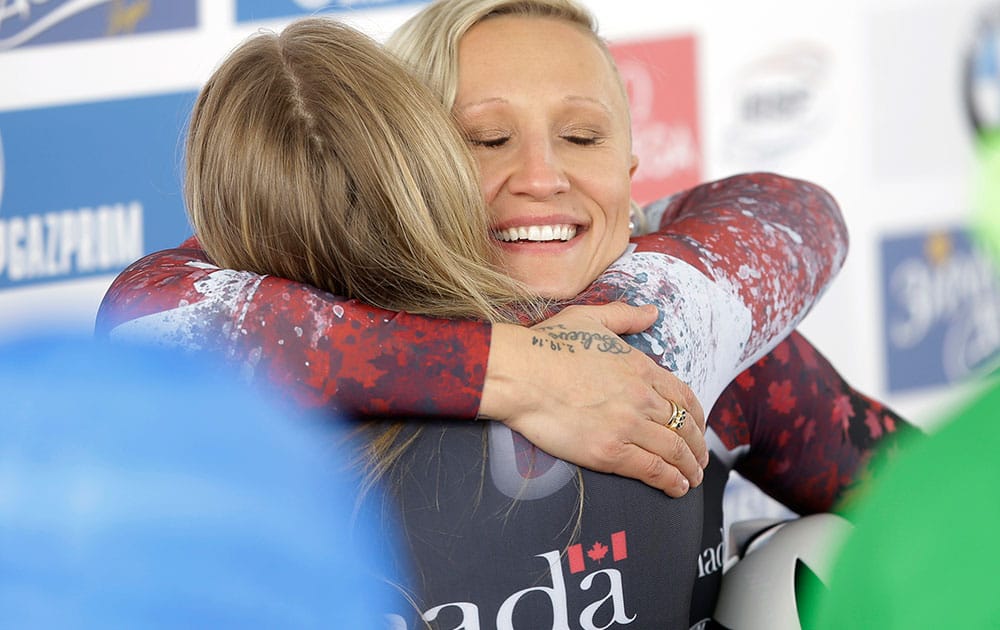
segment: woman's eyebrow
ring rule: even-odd
[[[473,109],[490,104],[504,104],[509,103],[507,99],[497,96],[499,97],[492,97],[468,103],[456,104],[454,108],[455,113],[461,113],[470,109]]]
[[[582,103],[597,106],[607,114],[612,116],[612,111],[609,105],[603,101],[594,97],[579,95],[568,95],[563,98],[564,102],[574,103],[572,104]]]

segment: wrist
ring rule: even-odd
[[[498,323],[492,326],[491,338],[483,389],[477,417],[505,422],[513,417],[521,409],[531,406],[530,365],[526,359],[531,341],[531,332],[522,326],[511,324]]]

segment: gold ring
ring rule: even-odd
[[[688,411],[673,401],[669,400],[673,409],[672,413],[665,425],[667,428],[678,431],[684,427],[688,415]]]

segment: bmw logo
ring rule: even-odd
[[[981,14],[978,22],[975,36],[967,56],[965,72],[965,93],[966,107],[972,126],[980,138],[1000,131],[1000,4],[995,4]]]

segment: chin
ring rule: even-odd
[[[561,261],[555,262],[550,259],[535,258],[526,260],[507,260],[506,273],[523,284],[532,292],[546,299],[555,300],[568,300],[574,298],[590,286],[591,280],[584,277],[582,272],[567,274],[566,270],[576,270],[579,264],[575,261]]]
[[[581,286],[576,282],[569,280],[558,280],[546,282],[539,282],[537,278],[531,279],[526,279],[522,280],[528,287],[532,291],[544,298],[552,300],[569,300],[578,296],[589,284],[585,284]]]

